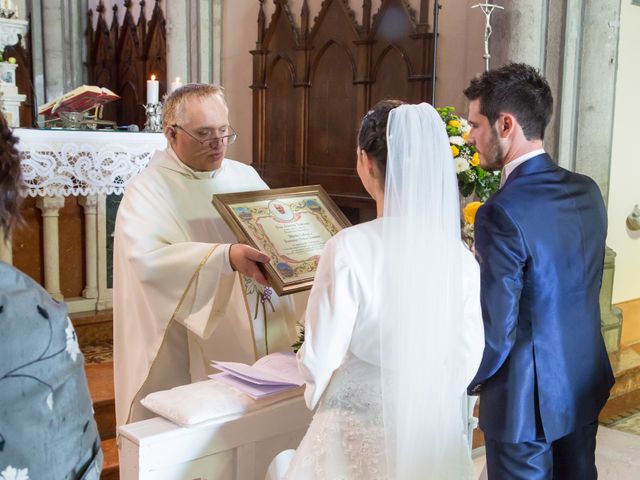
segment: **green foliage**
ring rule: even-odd
[[[467,121],[456,114],[454,107],[449,106],[436,109],[445,123],[455,161],[460,193],[464,198],[474,195],[482,202],[486,201],[490,196],[498,190],[500,183],[500,174],[488,172],[479,166],[479,158],[473,145],[466,142],[466,135],[470,129]]]

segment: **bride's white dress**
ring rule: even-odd
[[[375,289],[381,275],[382,235],[383,218],[343,230],[329,241],[324,249],[308,304],[304,347],[298,352],[299,365],[306,382],[305,399],[310,409],[318,407],[309,428],[294,456],[284,478],[295,480],[313,479],[324,480],[350,479],[374,480],[386,478],[385,451],[379,359],[379,313],[386,294]],[[484,344],[480,302],[478,265],[472,255],[461,242],[459,248],[464,249],[463,260],[464,317],[460,322],[460,369],[466,372],[467,380],[471,380],[479,364]],[[461,415],[464,415],[465,392],[461,386]],[[437,252],[416,252],[416,255],[437,255]]]

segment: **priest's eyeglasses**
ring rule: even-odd
[[[216,134],[204,135],[199,136],[191,132],[178,124],[175,124],[171,127],[181,130],[193,139],[202,145],[211,148],[217,148],[221,143],[224,147],[233,144],[237,138],[237,134],[231,126],[227,126],[227,127],[231,133],[230,134],[218,137],[212,136]]]

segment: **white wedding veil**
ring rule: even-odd
[[[383,276],[377,290],[383,305],[380,340],[385,436],[389,478],[400,480],[423,479],[452,480],[471,478],[471,461],[466,436],[466,383],[462,352],[463,298],[461,264],[463,251],[461,246],[459,200],[454,164],[444,123],[433,107],[424,103],[419,105],[401,105],[390,111],[387,127],[387,150],[383,234],[384,243]]]

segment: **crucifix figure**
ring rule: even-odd
[[[485,70],[489,70],[489,61],[490,57],[489,48],[489,38],[492,33],[492,29],[490,21],[491,19],[491,15],[496,8],[504,10],[504,7],[495,4],[485,3],[474,5],[474,6],[470,8],[481,8],[485,16],[484,44],[484,53],[483,57],[485,61]]]

